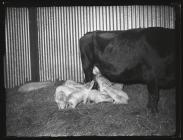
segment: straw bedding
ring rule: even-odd
[[[58,85],[62,84],[62,82],[58,82],[53,85],[46,87],[33,91],[25,93],[23,92],[21,93],[17,91],[17,88],[7,89],[6,94],[6,115],[7,135],[10,136],[60,136],[90,136],[94,135],[101,136],[149,136],[154,135],[167,136],[174,135],[176,128],[175,89],[165,90],[160,90],[159,114],[153,116],[147,111],[146,107],[148,91],[147,92],[146,86],[138,84],[137,85],[125,86],[124,90],[130,98],[128,105],[120,105],[109,103],[89,104],[85,105],[81,104],[75,109],[67,109],[59,111],[56,103],[54,100],[54,94],[55,90]]]

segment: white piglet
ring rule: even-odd
[[[96,90],[91,90],[88,95],[87,101],[91,101],[95,103],[108,102],[113,102],[113,99],[108,95],[104,92],[103,92]]]
[[[66,101],[68,96],[73,92],[77,90],[80,90],[74,87],[69,87],[64,85],[60,85],[62,86],[58,86],[56,89],[55,94],[55,102],[57,103],[59,110],[67,108],[66,107]]]
[[[93,70],[93,74],[95,75],[95,79],[97,82],[99,86],[99,90],[102,92],[106,93],[108,95],[112,98],[113,98],[115,104],[127,104],[129,99],[128,95],[118,87],[112,85],[114,84],[111,82],[103,76],[101,74],[98,68],[95,66]]]
[[[79,91],[84,88],[85,88],[85,85],[84,85],[80,83],[78,83],[72,80],[66,80],[63,84],[57,87],[55,93],[55,102],[57,103],[59,110],[64,109],[68,108],[67,107],[67,99],[70,94],[74,92]]]
[[[73,92],[68,96],[67,101],[67,107],[70,108],[75,108],[79,103],[84,102],[82,103],[86,104],[89,94],[94,84],[94,81],[89,82],[91,83],[86,83],[81,89]]]

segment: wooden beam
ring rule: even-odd
[[[39,60],[38,43],[38,36],[37,19],[37,12],[36,7],[30,7],[29,10],[29,24],[30,40],[30,51],[31,65],[31,69],[32,81],[38,81],[40,80],[39,71]]]

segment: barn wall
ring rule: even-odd
[[[5,61],[4,65],[5,71],[4,75],[5,83],[5,87],[7,88],[11,88],[19,85],[24,83],[25,81],[29,81],[31,80],[30,57],[30,49],[29,28],[29,24],[28,9],[26,8],[7,8],[6,10],[5,25],[5,30],[6,48]]]
[[[37,8],[38,43],[39,59],[39,65],[40,81],[53,80],[60,79],[58,80],[72,79],[78,81],[83,81],[84,77],[81,64],[79,48],[78,44],[79,38],[89,31],[100,30],[125,30],[133,28],[159,27],[174,28],[175,25],[174,20],[174,11],[173,7],[163,6],[97,6],[93,7],[85,6],[79,6],[75,7],[41,7]],[[6,74],[6,87],[13,87],[22,83],[27,79],[31,80],[29,49],[29,31],[27,26],[29,21],[27,9],[23,8],[7,8],[6,29],[6,47],[8,51],[6,54],[6,69],[8,70]],[[13,64],[16,57],[16,64]],[[22,34],[22,38],[18,37]],[[23,70],[23,75],[20,74]]]

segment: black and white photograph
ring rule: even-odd
[[[58,5],[40,4],[34,5],[9,3],[5,1],[1,3],[4,7],[4,47],[2,72],[4,92],[1,94],[3,98],[5,110],[3,116],[3,120],[5,125],[4,132],[7,137],[54,137],[77,136],[164,136],[172,137],[181,136],[180,131],[180,99],[181,95],[180,86],[180,60],[181,56],[180,41],[181,28],[180,21],[180,9],[181,5],[178,3],[153,4],[143,3],[100,5],[91,4],[71,5],[63,4]]]

